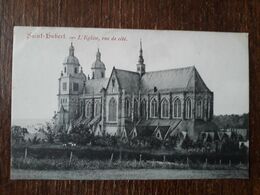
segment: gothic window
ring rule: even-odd
[[[205,116],[207,117],[208,110],[207,101],[208,100],[204,99],[203,104],[204,105],[203,108],[205,105]],[[204,111],[203,110],[203,112],[204,112]]]
[[[78,72],[77,68],[74,68],[74,73],[76,74]]]
[[[104,78],[104,72],[101,72],[101,78]]]
[[[180,118],[181,116],[181,102],[179,98],[177,98],[174,102],[174,110],[173,108],[174,113],[173,114],[174,118]]]
[[[127,98],[125,101],[125,111],[126,117],[130,117],[131,116],[131,112],[130,109],[131,111],[130,106],[130,102]]]
[[[211,109],[210,111],[211,107],[210,100],[208,98],[208,103],[207,110],[208,118],[212,117],[210,115]]]
[[[161,112],[162,116],[162,117],[166,118],[169,117],[169,104],[167,99],[163,99],[162,103],[161,104],[161,110],[162,114]]]
[[[185,104],[186,112],[185,110],[186,116],[187,117],[185,118],[190,119],[192,114],[191,105],[191,101],[189,97],[188,100],[187,98]]]
[[[109,121],[116,121],[117,113],[117,103],[115,99],[115,98],[112,97],[109,102],[109,114],[108,112],[109,116],[108,117]]]
[[[146,116],[146,100],[144,100],[146,99],[142,100],[141,105],[141,117],[145,118]]]
[[[63,84],[62,82],[62,87],[63,91],[66,91],[67,89],[67,83],[65,81]]]
[[[155,99],[154,98],[151,102],[151,117],[157,117],[158,115],[158,111],[157,100]]]
[[[73,83],[73,91],[78,91],[79,89],[79,84],[77,83]]]
[[[112,78],[112,92],[114,92],[115,82],[115,78]]]
[[[198,118],[202,118],[202,114],[203,108],[202,102],[200,99],[197,103],[197,116]]]
[[[135,98],[134,103],[134,117],[137,117],[138,115],[138,102]]]
[[[91,117],[92,109],[92,103],[90,102],[88,102],[86,106],[86,110],[85,114],[86,112],[86,117],[89,117],[87,118]]]
[[[100,102],[95,102],[95,116],[101,115],[100,111],[101,113],[101,109]]]

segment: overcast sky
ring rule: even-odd
[[[78,59],[86,75],[91,75],[91,65],[95,60],[96,53],[98,46],[101,52],[101,58],[107,67],[106,74],[108,78],[114,65],[117,68],[135,71],[139,53],[139,42],[142,38],[143,48],[143,53],[146,66],[146,71],[151,71],[177,68],[195,65],[202,78],[210,90],[214,92],[214,114],[241,114],[249,111],[249,77],[248,54],[248,34],[244,33],[220,33],[208,32],[174,31],[124,30],[114,29],[72,28],[56,28],[16,27],[14,36],[12,102],[12,118],[16,119],[51,118],[57,109],[58,78],[63,67],[62,63],[67,54],[72,39],[75,49],[75,55]],[[61,39],[46,39],[46,33],[55,34],[60,35]],[[110,39],[114,36],[116,38],[125,37],[126,39],[114,41]],[[86,35],[87,40],[78,40],[79,35]],[[110,40],[102,40],[102,37],[108,37]],[[92,40],[96,36],[101,40]],[[30,35],[38,35],[38,38],[33,37]]]

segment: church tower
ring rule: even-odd
[[[143,57],[142,42],[143,41],[140,41],[140,45],[139,58],[137,66],[137,71],[140,75],[141,76],[145,74],[145,66]]]
[[[69,54],[65,59],[63,63],[63,71],[61,71],[61,74],[59,80],[58,103],[58,116],[59,124],[62,125],[67,125],[76,118],[78,117],[79,111],[78,113],[79,96],[81,93],[83,89],[84,83],[86,81],[86,77],[84,73],[83,72],[82,67],[79,71],[80,65],[78,58],[74,56],[74,47],[72,43],[71,44],[69,48]]]
[[[92,72],[92,79],[96,79],[105,78],[105,69],[106,71],[105,65],[101,60],[101,54],[99,50],[99,48],[96,55],[96,59],[94,63],[93,63],[91,68]]]

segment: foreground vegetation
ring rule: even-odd
[[[230,165],[226,164],[208,164],[207,162],[203,163],[193,162],[188,160],[186,163],[178,162],[173,162],[151,161],[123,160],[109,161],[95,160],[79,159],[75,158],[71,160],[67,159],[38,159],[29,157],[31,158],[14,158],[12,161],[12,168],[19,169],[47,170],[76,170],[85,169],[89,170],[104,169],[194,169],[217,170],[229,170],[231,169],[236,170],[243,169],[247,169],[247,165],[243,164]]]

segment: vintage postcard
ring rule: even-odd
[[[77,180],[160,179],[204,179],[227,178],[248,178],[249,160],[249,78],[248,33],[240,33],[142,30],[84,28],[22,27],[14,27],[12,83],[11,166],[11,179],[73,179]]]

